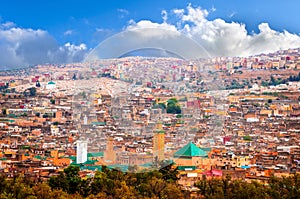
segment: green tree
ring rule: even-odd
[[[49,183],[49,186],[54,189],[61,189],[67,192],[68,193],[73,194],[81,191],[82,185],[84,185],[83,180],[80,178],[79,173],[80,168],[77,166],[70,166],[66,168],[65,168],[63,172],[62,172],[56,177],[51,177],[48,183]]]
[[[2,114],[5,115],[7,114],[7,109],[2,109]]]
[[[181,109],[177,99],[176,98],[172,98],[168,100],[167,103],[167,113],[176,114],[181,114]]]
[[[268,99],[268,103],[271,104],[272,103],[272,99]]]
[[[55,104],[55,99],[50,99],[50,103],[53,104]]]
[[[30,89],[29,87],[30,96],[32,97],[36,96],[36,88],[35,87],[31,87]]]
[[[174,167],[174,166],[175,163],[171,162],[173,163],[168,162],[162,162],[160,163],[161,167],[159,170],[159,171],[162,175],[162,178],[168,182],[177,182],[178,179],[177,175],[178,177],[178,172],[177,167]]]

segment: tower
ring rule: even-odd
[[[83,124],[86,125],[88,124],[88,119],[86,115],[84,115],[84,120]]]
[[[114,164],[116,160],[116,152],[114,150],[114,139],[111,137],[109,137],[107,141],[106,149],[104,153],[104,161],[108,164]]]
[[[165,132],[162,128],[162,124],[160,121],[156,123],[156,128],[153,133],[153,158],[154,160],[163,161],[165,157],[164,156],[164,144]]]
[[[83,163],[87,161],[87,141],[81,140],[77,140],[77,142],[76,147],[77,145],[76,154],[76,163],[78,164]]]

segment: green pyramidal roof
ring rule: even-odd
[[[52,81],[48,82],[48,85],[54,85],[56,84]]]
[[[175,151],[174,157],[206,157],[208,156],[206,152],[198,147],[194,144],[191,142],[189,142],[189,143],[180,149],[176,152]]]

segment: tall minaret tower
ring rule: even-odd
[[[154,160],[163,161],[165,159],[164,152],[164,148],[165,132],[162,127],[162,122],[160,121],[158,121],[156,125],[156,128],[153,133],[153,158]]]

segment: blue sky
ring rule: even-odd
[[[300,26],[299,22],[300,14],[299,9],[300,5],[300,1],[296,0],[283,1],[275,0],[253,0],[249,1],[233,0],[203,0],[194,1],[172,0],[126,0],[113,0],[109,1],[103,0],[46,0],[11,0],[9,1],[1,1],[0,6],[0,15],[2,21],[12,21],[18,26],[25,28],[41,29],[46,30],[52,34],[61,43],[68,42],[69,39],[75,39],[71,42],[79,43],[82,42],[90,44],[92,46],[103,38],[110,34],[121,31],[127,24],[130,19],[137,21],[144,19],[148,19],[157,22],[162,22],[161,10],[165,10],[169,11],[175,8],[184,8],[190,3],[194,6],[200,6],[201,8],[209,10],[214,8],[217,10],[209,15],[208,19],[221,18],[228,22],[233,21],[246,24],[247,31],[258,31],[258,25],[262,22],[268,22],[273,29],[281,31],[285,29],[293,33],[300,33]],[[103,32],[95,37],[95,29],[103,29]],[[73,31],[73,35],[71,34],[63,35],[69,30]]]
[[[7,24],[2,26],[2,29],[6,29],[13,27],[22,29],[43,30],[61,46],[67,44],[76,45],[85,44],[88,51],[93,48],[104,39],[127,28],[130,21],[138,22],[142,20],[146,20],[159,24],[163,23],[161,11],[165,10],[168,15],[167,23],[173,25],[177,24],[182,19],[178,19],[173,12],[174,9],[185,9],[186,14],[188,5],[195,9],[197,8],[208,11],[208,15],[204,18],[209,21],[220,19],[229,24],[233,22],[240,24],[244,24],[248,35],[257,34],[260,32],[259,25],[266,22],[270,28],[275,31],[282,32],[285,30],[292,34],[300,35],[300,25],[298,21],[300,14],[299,10],[300,4],[299,0],[280,1],[278,0],[253,0],[249,1],[235,0],[192,0],[188,1],[178,0],[115,0],[108,1],[104,0],[87,0],[83,1],[75,0],[16,0],[9,1],[1,1],[0,6],[0,24]],[[191,25],[195,21],[185,21],[185,23]],[[1,51],[1,37],[0,39],[0,53]],[[10,27],[7,23],[11,23]]]

